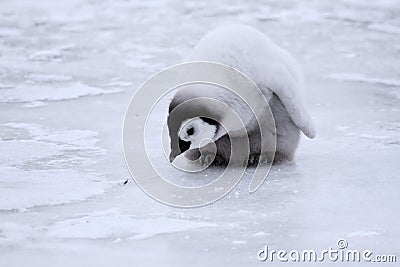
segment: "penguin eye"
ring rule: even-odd
[[[193,135],[194,133],[194,128],[192,127],[188,129],[187,132],[188,135]]]

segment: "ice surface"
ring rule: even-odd
[[[136,218],[133,215],[121,214],[121,210],[112,209],[100,212],[96,212],[76,219],[71,219],[58,222],[49,228],[48,235],[52,237],[61,238],[78,238],[93,239],[118,238],[120,243],[122,239],[135,240],[149,238],[158,234],[180,232],[205,227],[214,227],[214,224],[202,222],[191,222],[191,221],[157,217],[151,218]]]
[[[37,82],[60,82],[69,81],[73,80],[73,77],[64,75],[50,74],[31,73],[26,76],[27,80],[26,81],[27,83],[31,83],[33,84]]]
[[[367,83],[380,84],[388,86],[393,86],[400,87],[400,79],[389,79],[373,77],[368,77],[367,75],[346,73],[338,74],[335,73],[333,74],[326,75],[327,78],[330,78],[335,79],[341,81],[345,81],[362,82]]]
[[[271,1],[110,1],[40,1],[4,0],[0,5],[0,266],[247,266],[268,265],[257,260],[257,251],[267,245],[272,249],[311,249],[320,250],[335,246],[338,238],[346,238],[351,249],[368,249],[378,254],[397,254],[400,246],[399,216],[400,102],[400,6],[396,0],[372,1],[351,0],[331,1]],[[227,22],[244,23],[253,25],[295,56],[305,73],[307,103],[317,129],[317,136],[315,140],[302,139],[294,163],[274,167],[260,190],[250,196],[247,192],[249,180],[246,176],[226,198],[209,206],[196,209],[179,209],[166,206],[150,198],[132,182],[124,183],[129,176],[123,159],[121,138],[123,115],[134,90],[151,75],[168,66],[179,63],[202,36],[216,26]],[[218,171],[211,170],[192,176],[171,168],[159,147],[159,143],[148,141],[148,150],[153,163],[175,183],[196,185],[211,181]],[[165,109],[161,108],[152,117],[155,126],[164,124],[166,116]],[[147,131],[147,140],[159,140],[160,130],[154,126]]]
[[[63,86],[47,85],[33,85],[27,84],[8,89],[3,89],[0,98],[0,102],[31,102],[44,101],[65,100],[78,98],[84,96],[107,94],[119,92],[119,90],[106,90],[92,87],[79,83],[64,85]]]
[[[105,150],[95,146],[98,141],[97,133],[87,130],[78,130],[62,131],[58,130],[48,131],[37,125],[29,124],[10,123],[1,125],[0,146],[7,153],[2,153],[0,157],[0,182],[2,186],[0,198],[0,210],[22,210],[36,206],[51,205],[75,202],[103,193],[109,185],[98,172],[88,171],[89,168],[94,169],[96,165],[105,154]]]

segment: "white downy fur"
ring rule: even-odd
[[[203,37],[195,47],[192,52],[185,60],[186,62],[195,61],[211,61],[225,64],[240,70],[252,79],[267,96],[269,90],[277,95],[294,123],[300,128],[307,137],[311,138],[315,137],[315,131],[310,117],[304,105],[302,94],[303,79],[301,71],[296,61],[289,53],[273,43],[267,36],[252,27],[244,25],[229,25],[215,29]]]
[[[195,47],[192,52],[185,60],[186,62],[199,61],[207,61],[216,62],[228,65],[241,71],[255,82],[269,101],[270,106],[273,113],[277,132],[277,144],[276,157],[278,161],[285,160],[292,160],[299,141],[300,130],[309,138],[315,138],[315,131],[310,117],[305,108],[302,95],[302,85],[303,81],[301,72],[294,58],[286,51],[276,45],[265,35],[251,27],[243,25],[230,25],[217,28],[203,37]],[[172,102],[178,103],[196,96],[204,95],[215,96],[226,103],[234,103],[239,112],[247,109],[237,102],[226,90],[212,89],[206,86],[200,86],[195,89],[191,88],[181,89],[175,96]],[[258,139],[252,142],[258,144]],[[226,151],[220,153],[227,155]],[[192,142],[199,143],[194,139]],[[219,147],[228,147],[224,145]]]

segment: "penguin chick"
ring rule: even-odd
[[[188,119],[182,122],[178,135],[180,139],[186,142],[190,142],[190,146],[189,149],[200,148],[200,145],[204,145],[210,142],[215,140],[215,136],[218,128],[216,124],[211,124],[200,117],[196,117],[194,118]]]

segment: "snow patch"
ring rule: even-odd
[[[358,231],[351,233],[346,236],[348,237],[367,237],[379,235],[379,233],[374,231]]]
[[[252,237],[261,237],[268,236],[271,234],[269,233],[265,233],[267,232],[259,231],[261,232],[257,232],[253,234],[252,233]]]
[[[0,90],[3,89],[9,89],[14,88],[14,86],[9,84],[4,84],[0,83]]]
[[[42,61],[55,62],[59,62],[63,60],[62,54],[58,51],[54,50],[46,50],[42,51],[38,51],[31,54],[28,58],[31,61]]]
[[[47,83],[63,82],[70,81],[74,78],[73,77],[65,75],[53,74],[47,74],[35,73],[31,73],[27,75],[26,76],[26,82],[32,84],[36,82]]]
[[[54,101],[76,99],[80,97],[87,96],[91,96],[116,93],[122,91],[119,89],[107,89],[107,90],[89,86],[81,83],[73,83],[65,85],[47,85],[43,84],[39,85],[31,85],[23,84],[18,86],[14,88],[3,89],[0,98],[0,102],[10,103],[17,102],[24,103],[24,102],[47,101]]]
[[[12,222],[6,222],[2,221],[1,223],[0,221],[0,244],[10,244],[19,243],[17,242],[23,241],[35,234],[35,230],[33,227],[23,224],[19,224]]]
[[[1,167],[0,168],[0,210],[23,210],[37,206],[62,204],[85,200],[89,197],[96,195],[103,194],[108,184],[97,175],[68,169],[44,170],[31,170],[29,171],[13,167]]]
[[[121,80],[114,80],[108,83],[104,84],[104,86],[111,87],[116,87],[114,86],[120,87],[124,87],[133,86],[133,82]]]
[[[247,244],[247,241],[241,240],[235,240],[231,243],[234,245],[242,245]]]
[[[23,107],[30,108],[35,108],[45,106],[47,105],[47,103],[40,101],[33,101],[35,102],[30,102],[26,104],[23,105]]]
[[[97,146],[98,139],[96,132],[85,130],[59,130],[53,131],[45,129],[38,125],[17,123],[0,124],[0,150],[8,153],[0,153],[0,210],[21,210],[41,205],[52,205],[72,202],[85,199],[92,196],[104,193],[105,188],[110,185],[98,171],[87,171],[95,168],[98,163],[105,155],[105,150]]]
[[[388,136],[384,136],[376,135],[367,134],[363,134],[359,136],[362,138],[371,139],[388,139],[392,137]]]
[[[138,218],[132,215],[125,214],[118,209],[111,209],[100,213],[95,212],[79,218],[64,220],[56,223],[50,227],[47,233],[48,236],[58,238],[72,238],[95,239],[107,239],[111,238],[115,241],[119,242],[123,239],[132,240],[139,240],[152,237],[156,235],[180,232],[206,227],[215,227],[215,224],[168,218]]]
[[[398,27],[394,25],[388,24],[376,23],[372,23],[367,26],[369,29],[378,31],[391,34],[400,34],[400,27]]]
[[[325,75],[326,78],[332,79],[340,81],[361,82],[365,83],[380,84],[388,86],[396,86],[400,87],[400,81],[399,79],[389,78],[378,78],[370,77],[366,75],[362,74],[341,73],[337,73],[333,74]]]

